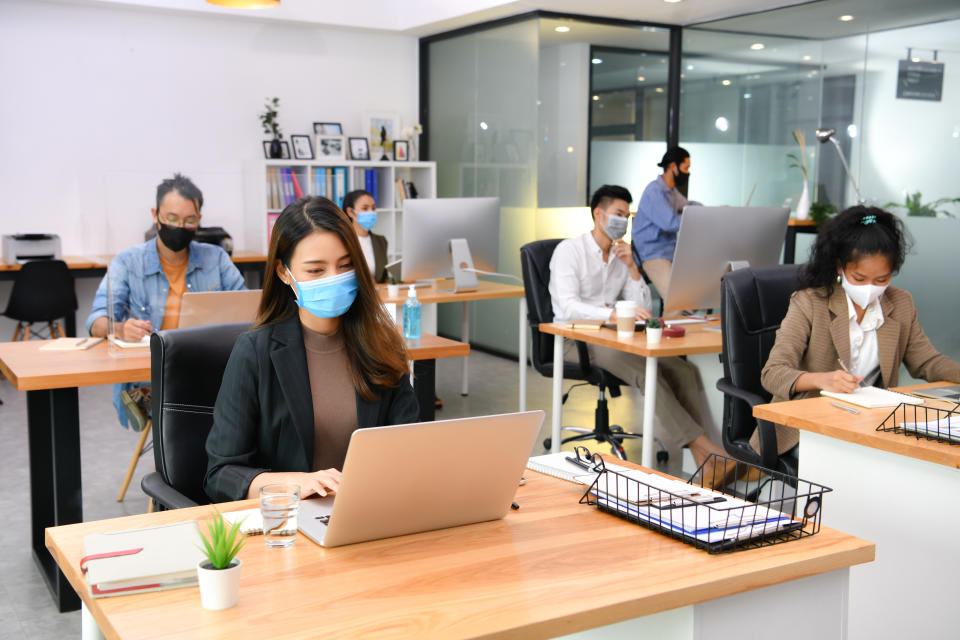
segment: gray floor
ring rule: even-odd
[[[29,541],[29,484],[25,394],[16,392],[7,380],[0,382],[0,438],[3,454],[0,470],[0,511],[8,522],[0,545],[0,575],[4,576],[0,601],[0,640],[19,638],[52,639],[79,636],[79,612],[59,614],[32,558]],[[152,456],[144,456],[123,502],[118,504],[116,497],[138,436],[119,427],[111,402],[111,387],[82,387],[79,392],[84,520],[94,520],[145,512],[148,500],[139,487],[142,476],[153,469]],[[459,395],[460,363],[458,359],[438,361],[438,393],[446,404],[438,414],[438,419],[507,412],[517,410],[517,363],[475,351],[470,357],[470,396]],[[564,409],[564,425],[592,426],[596,395],[596,388],[582,387],[572,393]],[[642,408],[637,392],[626,390],[621,397],[610,401],[611,422],[636,430]],[[542,408],[547,412],[540,444],[550,429],[551,382],[530,369],[528,377],[528,409]],[[668,471],[678,473],[681,457],[678,450],[672,450]],[[639,441],[627,445],[628,457],[639,461]],[[598,450],[593,442],[590,450]]]

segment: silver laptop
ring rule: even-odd
[[[262,290],[252,290],[193,292],[187,292],[182,296],[178,328],[184,328],[236,322],[253,322],[256,318]]]
[[[544,418],[544,411],[526,412],[392,426],[359,429],[353,433],[343,467],[340,487],[336,497],[302,500],[299,524],[300,531],[322,546],[331,547],[487,521],[502,518],[509,509]]]

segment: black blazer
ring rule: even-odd
[[[313,406],[301,326],[298,315],[289,320],[253,329],[239,337],[226,366],[214,410],[214,422],[206,443],[208,466],[203,489],[214,502],[244,499],[253,478],[264,471],[310,472],[312,464],[315,443]],[[358,428],[419,422],[419,406],[406,374],[396,388],[376,388],[377,399],[370,402],[356,396]]]
[[[387,258],[387,248],[388,244],[385,237],[371,232],[369,235],[372,243],[374,258],[373,280],[377,283],[382,283],[386,282],[388,275],[386,270]]]

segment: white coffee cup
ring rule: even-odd
[[[637,302],[628,300],[616,301],[615,309],[617,321],[617,332],[618,338],[628,338],[632,337],[635,331],[635,319],[637,311]]]

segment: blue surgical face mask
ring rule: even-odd
[[[361,211],[357,213],[357,224],[365,230],[370,231],[375,225],[377,221],[377,211]]]
[[[346,313],[356,299],[358,288],[355,270],[351,270],[334,276],[301,282],[294,279],[288,267],[287,272],[294,281],[292,287],[296,295],[296,302],[299,307],[304,308],[318,318],[330,318],[339,317]]]

